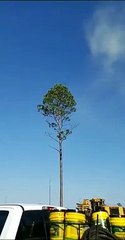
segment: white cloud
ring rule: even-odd
[[[119,9],[111,8],[105,8],[96,11],[87,25],[86,30],[87,28],[87,38],[90,49],[91,52],[94,57],[101,57],[102,62],[104,65],[104,67],[109,67],[110,69],[113,65],[113,64],[121,60],[125,57],[125,15],[123,10],[119,11]]]

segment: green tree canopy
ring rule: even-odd
[[[67,135],[71,133],[71,131],[70,129],[66,129],[64,125],[65,122],[70,121],[70,115],[71,113],[76,111],[76,107],[75,109],[76,103],[74,99],[74,98],[68,88],[64,86],[61,84],[57,84],[52,88],[50,89],[44,97],[43,100],[42,104],[37,106],[39,112],[41,112],[44,116],[49,117],[48,123],[50,128],[51,126],[56,132],[57,130],[57,138],[60,140],[65,140],[67,136]]]

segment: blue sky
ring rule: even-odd
[[[125,179],[125,92],[125,2],[105,2],[97,1],[93,2],[71,1],[54,2],[48,1],[42,2],[23,2],[0,2],[0,110],[1,114],[0,135],[0,157],[1,163],[0,186],[0,202],[16,202],[39,203],[48,204],[49,198],[49,181],[51,181],[51,204],[59,205],[59,161],[58,152],[51,147],[57,147],[55,142],[47,136],[49,130],[44,118],[37,111],[37,104],[40,104],[47,91],[57,83],[60,83],[68,87],[77,102],[77,109],[76,113],[72,114],[71,121],[73,125],[78,125],[63,144],[64,178],[64,205],[70,208],[76,206],[76,202],[80,202],[85,198],[101,197],[105,199],[107,204],[115,204],[120,201],[124,206],[125,198],[125,194],[123,190],[123,186]]]

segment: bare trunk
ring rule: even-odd
[[[58,117],[58,132],[59,146],[59,161],[60,175],[60,206],[63,206],[63,166],[62,151],[62,143],[63,139],[62,132],[62,119],[60,114]]]
[[[62,141],[59,141],[59,151],[60,165],[60,206],[63,206],[63,167],[62,152]]]

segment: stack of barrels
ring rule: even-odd
[[[86,217],[84,213],[70,210],[68,211],[54,211],[50,213],[50,240],[80,240],[84,232],[88,226],[86,224]]]
[[[61,211],[53,211],[51,212],[49,217],[50,221],[50,240],[80,240],[87,229],[89,229],[92,225],[96,225],[100,226],[108,231],[113,234],[121,240],[125,240],[125,216],[116,217],[112,216],[109,216],[108,212],[102,210],[93,212],[91,215],[91,220],[88,224],[85,213],[81,212],[77,212],[73,210],[63,210]]]
[[[125,240],[125,216],[121,216],[117,217],[113,216],[109,216],[107,212],[105,211],[97,211],[99,212],[94,212],[92,215],[92,224],[93,222],[96,226],[98,224],[100,226],[108,230],[117,237],[122,240]]]
[[[123,240],[124,238],[125,240],[125,216],[121,217],[110,217],[111,230],[113,234],[117,236],[118,238]]]

